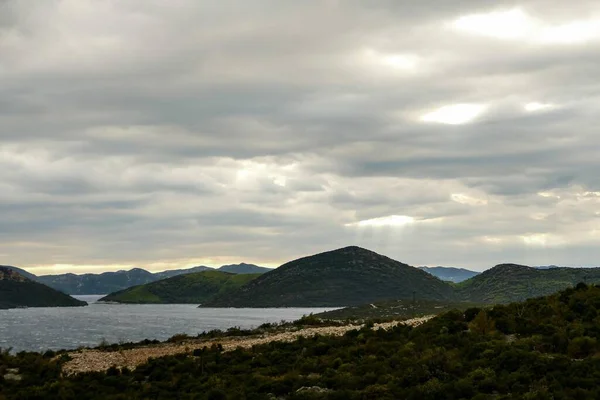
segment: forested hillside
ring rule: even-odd
[[[488,303],[507,303],[513,301],[520,301],[529,298],[547,295],[574,286],[580,282],[589,283],[600,283],[600,268],[561,268],[541,269],[513,264],[502,264],[486,271],[466,281],[459,283],[456,287],[457,294],[461,299],[475,302]]]
[[[276,269],[261,276],[236,291],[217,297],[205,305],[209,307],[309,307],[358,305],[380,300],[415,298],[433,300],[446,300],[454,298],[454,290],[450,285],[417,268],[402,263],[363,248],[352,246],[299,259],[289,262]]]
[[[116,302],[120,303],[149,304],[185,303],[200,304],[210,300],[216,296],[230,293],[259,276],[259,274],[234,274],[213,270],[181,275],[170,278],[130,288],[110,294],[99,300],[103,302]]]

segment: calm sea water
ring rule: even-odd
[[[325,311],[330,309],[315,308],[243,309],[208,309],[199,308],[195,305],[112,305],[94,303],[102,296],[74,296],[91,304],[86,307],[64,308],[37,308],[0,310],[0,348],[12,347],[13,351],[37,351],[67,349],[72,349],[82,346],[97,346],[103,339],[110,343],[125,342],[136,342],[146,339],[166,340],[176,334],[183,333],[193,335],[213,329],[226,329],[231,327],[252,328],[266,322],[293,321],[307,314]]]

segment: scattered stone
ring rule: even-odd
[[[302,387],[295,392],[298,393],[307,393],[305,392],[312,393],[317,393],[321,394],[330,392],[333,390],[326,388],[322,388],[317,386],[314,386],[310,387]]]
[[[516,335],[514,334],[508,334],[510,335],[506,335],[505,338],[507,343],[512,343],[516,341],[517,339]]]
[[[226,337],[208,340],[202,339],[193,339],[177,343],[166,343],[124,350],[111,351],[85,350],[75,351],[67,354],[72,359],[63,365],[63,372],[68,375],[87,372],[105,371],[114,366],[118,368],[126,368],[133,370],[139,365],[146,363],[149,359],[180,354],[193,354],[194,350],[201,349],[205,346],[209,348],[213,345],[221,345],[224,351],[232,351],[239,347],[248,348],[276,341],[281,342],[289,342],[294,341],[301,337],[309,338],[317,335],[342,336],[350,331],[361,329],[364,325],[352,325],[324,327],[306,328],[295,331],[290,331],[246,337]],[[396,321],[380,324],[374,324],[373,329],[390,329],[399,325],[419,326],[434,317],[427,316],[403,321]]]
[[[22,376],[18,374],[19,370],[17,369],[8,369],[6,374],[3,377],[5,381],[20,381],[22,380]]]

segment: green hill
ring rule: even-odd
[[[0,309],[18,308],[25,307],[63,307],[84,306],[88,303],[76,299],[40,283],[33,281],[18,273],[14,270],[7,267],[0,267]]]
[[[561,268],[541,269],[513,264],[502,264],[486,271],[477,276],[456,285],[457,294],[463,299],[475,302],[496,303],[507,303],[550,294],[573,286],[580,282],[591,283],[600,283],[600,268]]]
[[[454,298],[454,290],[450,285],[421,270],[359,247],[344,248],[291,261],[272,271],[262,275],[237,291],[218,296],[204,305],[208,307],[331,307],[357,305],[381,300],[411,298],[414,294],[418,299],[445,300]]]
[[[139,304],[185,304],[201,304],[218,295],[225,295],[234,291],[257,277],[259,275],[245,274],[233,274],[214,270],[182,275],[150,283],[133,287],[110,294],[104,297],[98,301]]]

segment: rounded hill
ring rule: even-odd
[[[219,296],[204,305],[208,307],[332,307],[356,305],[390,299],[412,298],[414,292],[415,298],[433,300],[448,300],[454,297],[453,288],[446,283],[419,269],[359,247],[352,246],[291,261],[261,276],[234,292]]]

